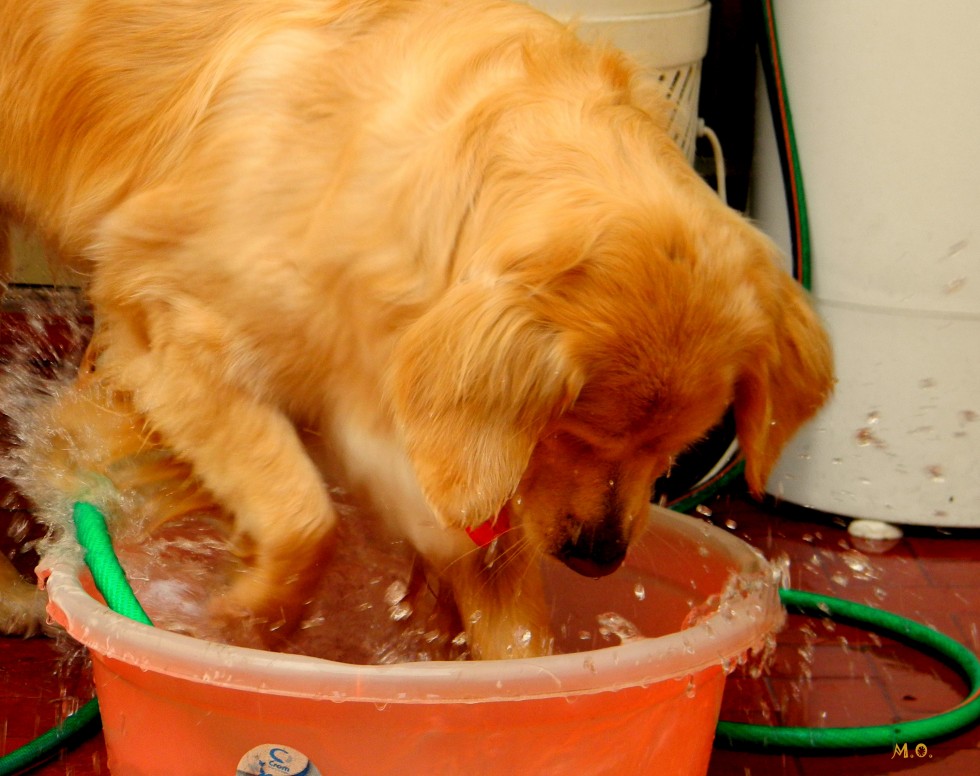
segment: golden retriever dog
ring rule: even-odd
[[[759,493],[786,440],[822,405],[833,385],[829,342],[800,288],[785,274],[770,242],[703,184],[665,132],[666,106],[618,52],[580,42],[572,31],[538,11],[496,0],[0,0],[0,201],[88,276],[96,318],[95,383],[130,402],[139,433],[173,452],[234,522],[235,545],[249,568],[213,605],[216,618],[297,622],[306,587],[329,551],[337,517],[327,482],[365,494],[394,531],[411,542],[455,599],[475,657],[498,658],[546,654],[552,642],[537,569],[541,556],[553,556],[586,576],[614,572],[641,530],[653,480],[733,406],[750,489]],[[308,430],[321,440],[328,464],[315,464],[302,440]]]

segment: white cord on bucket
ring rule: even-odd
[[[705,123],[703,119],[698,119],[698,135],[707,139],[711,145],[715,162],[716,178],[717,181],[716,186],[719,197],[727,204],[727,196],[726,175],[727,175],[721,143],[716,133],[709,127]]]

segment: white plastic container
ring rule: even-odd
[[[529,0],[529,4],[547,12],[559,20],[575,22],[583,39],[610,41],[627,54],[662,84],[676,108],[670,127],[672,136],[689,158],[693,159],[698,123],[697,113],[702,61],[707,51],[710,15],[710,5],[703,0],[549,0]]]
[[[775,10],[786,84],[795,125],[810,217],[814,298],[834,341],[839,382],[832,402],[789,447],[769,482],[771,493],[789,501],[834,513],[898,523],[980,527],[980,80],[980,4],[972,0],[862,0],[776,0]],[[772,131],[757,145],[753,216],[788,250],[786,208]],[[772,128],[760,112],[760,128]]]
[[[555,628],[594,627],[596,615],[614,610],[649,635],[617,646],[537,659],[472,662],[424,662],[377,666],[358,666],[227,646],[197,640],[132,622],[110,611],[89,594],[77,546],[60,546],[43,560],[51,616],[91,652],[111,772],[117,776],[256,774],[257,759],[279,758],[276,772],[328,776],[403,774],[680,774],[698,776],[707,770],[727,669],[749,649],[761,647],[784,620],[773,569],[756,551],[732,535],[701,520],[653,508],[649,527],[622,570],[602,580],[583,579],[556,563],[550,564]]]

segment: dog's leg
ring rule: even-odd
[[[506,659],[549,655],[554,647],[538,558],[515,540],[512,544],[508,534],[496,539],[497,544],[470,554],[449,565],[441,575],[451,585],[473,658],[479,659]]]
[[[187,464],[233,522],[233,541],[246,566],[228,591],[215,597],[214,615],[230,624],[243,623],[242,636],[250,635],[249,622],[266,621],[270,629],[298,624],[318,564],[330,545],[337,517],[320,473],[309,457],[292,422],[280,404],[269,353],[258,353],[256,344],[239,328],[250,321],[247,290],[241,298],[223,277],[254,270],[237,262],[237,246],[226,244],[213,220],[213,192],[186,187],[154,189],[129,200],[104,221],[94,250],[91,292],[102,348],[97,367],[107,384],[131,396],[134,411],[146,420],[149,431],[159,436],[160,445]],[[241,282],[246,289],[258,284],[267,295],[276,293],[257,275]],[[238,234],[237,224],[230,224],[228,234]],[[279,332],[272,322],[266,331]]]
[[[265,621],[273,628],[296,624],[318,563],[327,548],[337,518],[318,470],[310,460],[291,422],[276,408],[221,379],[220,370],[202,365],[194,355],[196,343],[183,337],[177,342],[156,341],[152,348],[108,371],[118,374],[155,432],[160,434],[164,445],[190,463],[196,475],[234,518],[234,547],[247,564],[228,592],[216,602],[215,615],[232,623],[251,620]],[[110,346],[103,355],[118,365]]]

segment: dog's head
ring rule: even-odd
[[[733,407],[750,489],[759,494],[787,439],[825,402],[833,382],[829,343],[802,290],[784,271],[769,240],[724,204],[696,176],[647,111],[635,110],[623,99],[601,99],[592,112],[535,104],[483,146],[492,150],[463,223],[457,228],[449,282],[398,339],[388,389],[410,460],[429,504],[447,527],[470,528],[493,518],[506,506],[512,524],[532,546],[593,577],[615,570],[643,520],[654,480],[669,469],[673,457],[706,434]]]
[[[422,489],[437,514],[448,526],[471,527],[493,517],[506,505],[513,524],[533,546],[589,576],[603,575],[618,567],[650,501],[652,481],[669,469],[673,457],[706,434],[732,405],[751,490],[759,494],[785,442],[822,404],[833,385],[829,341],[799,287],[779,265],[771,244],[748,223],[720,208],[645,215],[636,208],[626,219],[599,221],[575,218],[553,223],[552,236],[507,269],[489,269],[458,280],[404,335],[397,350],[394,390],[399,421]]]

